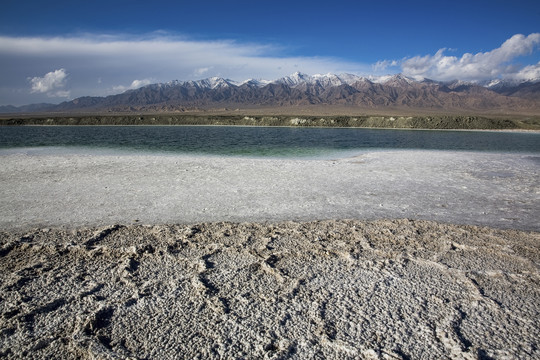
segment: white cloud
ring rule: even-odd
[[[507,77],[511,79],[522,80],[533,80],[540,79],[540,62],[537,63],[537,64],[526,66],[517,72],[513,74],[509,74]]]
[[[389,68],[391,67],[395,67],[399,65],[399,62],[395,60],[381,60],[383,61],[379,61],[372,66],[372,67],[375,72],[379,72],[384,71]]]
[[[31,93],[44,93],[51,97],[69,97],[70,92],[66,90],[61,90],[65,85],[66,80],[68,75],[63,68],[48,73],[41,77],[37,77],[29,78],[31,85]]]
[[[201,76],[208,72],[208,71],[212,69],[212,67],[202,67],[204,68],[199,68],[194,71],[194,74],[197,76]]]
[[[500,47],[488,52],[482,52],[474,54],[466,53],[460,57],[452,56],[447,56],[443,53],[448,49],[440,49],[434,55],[418,56],[401,60],[402,72],[406,75],[416,77],[424,77],[439,80],[451,80],[455,79],[466,80],[483,80],[497,78],[509,78],[522,76],[526,79],[538,72],[538,65],[533,65],[521,68],[511,62],[518,57],[532,53],[540,45],[540,33],[534,33],[527,36],[516,34],[504,42]]]
[[[152,79],[144,79],[142,80],[133,80],[131,84],[128,86],[119,85],[117,86],[113,86],[113,91],[116,92],[123,92],[127,90],[135,89],[148,85],[152,83]]]

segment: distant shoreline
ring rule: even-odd
[[[261,126],[355,128],[408,129],[463,130],[485,130],[540,131],[540,117],[519,118],[515,117],[501,117],[453,115],[394,116],[384,115],[379,116],[371,115],[351,116],[275,115],[277,116],[261,115],[197,115],[175,114],[143,115],[134,114],[130,115],[118,115],[34,116],[22,117],[17,116],[0,118],[0,126],[45,125],[49,126],[58,125],[196,125],[222,125]]]

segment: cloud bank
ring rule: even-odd
[[[456,79],[478,81],[498,78],[524,80],[536,79],[540,78],[540,63],[521,68],[512,62],[518,57],[530,54],[540,46],[540,33],[534,33],[527,36],[516,34],[502,44],[499,48],[486,52],[481,52],[474,54],[466,53],[459,57],[445,55],[446,48],[438,50],[434,55],[418,56],[402,60],[400,64],[402,71],[405,75],[417,78],[427,78],[439,80],[451,80]]]

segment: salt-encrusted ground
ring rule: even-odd
[[[7,358],[170,358],[302,358],[399,359],[434,358],[477,359],[502,358],[519,359],[540,357],[540,272],[540,234],[466,226],[446,225],[423,221],[396,220],[371,222],[335,221],[301,223],[253,224],[226,223],[166,226],[121,226],[63,231],[49,229],[0,234],[0,356]]]
[[[293,160],[182,156],[74,155],[64,154],[35,155],[15,154],[0,156],[0,229],[21,229],[38,226],[49,227],[107,226],[113,224],[148,224],[213,222],[218,221],[283,221],[290,220],[411,218],[433,220],[452,223],[487,225],[500,228],[540,230],[540,157],[536,155],[422,151],[368,152],[367,154],[333,160]]]
[[[539,158],[533,155],[430,152],[377,152],[333,160],[275,160],[165,156],[85,155],[5,155],[0,158],[0,358],[275,358],[396,358],[515,359],[540,357],[540,307]],[[314,220],[349,218],[362,219],[409,218],[414,220]],[[487,225],[491,228],[447,223]]]

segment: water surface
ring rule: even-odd
[[[338,154],[367,151],[404,149],[413,150],[432,150],[540,153],[540,134],[535,133],[473,131],[396,130],[392,129],[324,128],[248,127],[225,126],[12,126],[0,128],[0,149],[2,153],[17,151],[44,151],[48,149],[71,152],[106,151],[122,151],[142,153],[190,154],[207,155],[261,157],[286,157],[315,158],[332,156]]]

